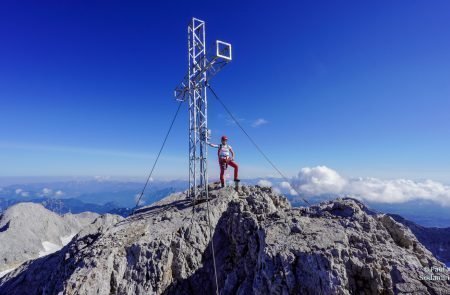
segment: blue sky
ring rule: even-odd
[[[194,1],[144,1],[140,2],[106,1],[3,1],[0,7],[0,176],[55,176],[88,175],[146,176],[176,108],[176,103],[172,97],[173,89],[181,80],[187,68],[186,27],[192,15],[206,21],[208,43],[212,46],[215,38],[233,43],[233,61],[210,83],[269,156],[290,176],[307,166],[326,165],[348,176],[369,176],[387,178],[435,179],[450,184],[450,1]],[[215,140],[226,133],[237,154],[243,177],[276,175],[210,95],[209,123]],[[187,171],[187,109],[185,105],[172,133],[155,177],[184,177]],[[254,127],[253,123],[262,118],[267,123]],[[211,169],[216,169],[216,163],[212,160]]]

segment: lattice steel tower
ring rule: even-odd
[[[218,71],[232,59],[231,50],[231,44],[216,40],[216,53],[209,59],[206,54],[206,41],[205,22],[193,17],[188,26],[188,71],[182,82],[175,90],[175,96],[178,101],[188,101],[189,119],[189,197],[194,199],[198,197],[198,191],[206,191],[208,179],[207,158],[207,142],[209,134],[207,115],[207,83]]]

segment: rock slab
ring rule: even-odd
[[[351,199],[338,199],[307,208],[292,208],[287,200],[270,189],[256,186],[243,186],[238,194],[231,188],[219,189],[211,184],[210,191],[211,201],[192,206],[183,193],[174,194],[109,227],[98,230],[94,229],[81,233],[59,252],[27,263],[0,279],[0,294],[214,294],[216,289],[212,253],[214,245],[218,287],[221,294],[450,294],[450,280],[430,280],[430,272],[440,269],[442,277],[449,275],[447,270],[416,238],[409,229],[386,215],[372,213],[361,202]]]

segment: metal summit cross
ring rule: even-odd
[[[175,98],[179,101],[188,101],[189,119],[189,198],[196,199],[198,190],[207,192],[208,171],[207,166],[207,141],[209,134],[207,123],[207,82],[224,67],[232,58],[232,51],[231,44],[222,41],[216,40],[216,50],[213,56],[207,58],[206,51],[206,43],[205,22],[193,17],[188,26],[188,71],[180,85],[175,88]]]

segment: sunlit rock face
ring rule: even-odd
[[[450,294],[450,282],[443,280],[429,280],[430,268],[443,266],[415,237],[409,229],[386,215],[372,213],[361,203],[352,199],[339,199],[308,208],[292,208],[288,201],[268,188],[253,186],[243,186],[238,193],[232,187],[220,188],[210,185],[209,219],[206,202],[192,206],[183,193],[174,194],[150,206],[142,208],[135,214],[110,226],[93,227],[81,233],[59,252],[27,263],[0,279],[0,294],[123,294],[214,294],[216,289],[211,245],[214,245],[218,287],[220,294]]]
[[[99,215],[95,213],[87,212],[79,214],[66,214],[61,216],[47,209],[40,204],[24,202],[10,207],[0,215],[0,272],[16,267],[28,260],[44,256],[61,248],[70,241],[72,237],[84,227],[94,221]]]

